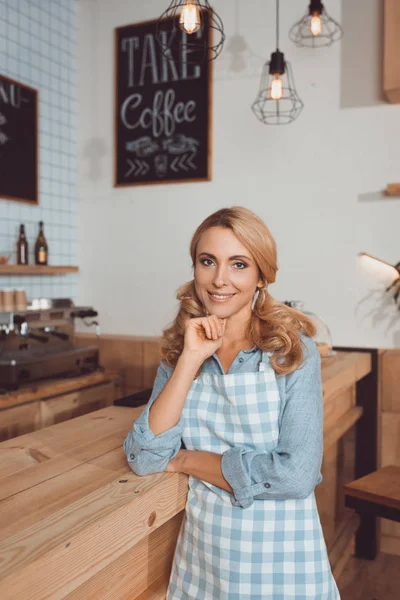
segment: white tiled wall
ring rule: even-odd
[[[40,153],[39,206],[31,206],[24,203],[0,199],[0,253],[13,251],[11,262],[16,263],[15,251],[20,222],[25,224],[29,245],[30,263],[34,263],[33,252],[39,221],[44,220],[45,234],[49,247],[49,265],[77,265],[77,192],[76,188],[77,170],[77,134],[76,0],[0,0],[0,73],[39,90],[39,143]],[[26,277],[0,277],[0,287],[25,287],[28,297],[76,297],[78,275],[47,277],[34,276]]]

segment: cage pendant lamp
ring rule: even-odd
[[[329,16],[321,0],[311,0],[309,5],[307,14],[296,23],[292,27],[289,32],[289,38],[298,46],[314,48],[329,46],[342,38],[343,31],[339,23]]]
[[[279,0],[276,0],[276,51],[271,54],[270,61],[266,62],[263,68],[258,95],[252,105],[252,110],[258,119],[263,123],[267,125],[279,125],[288,124],[295,120],[301,112],[304,106],[297,92],[292,69],[290,63],[285,60],[285,56],[279,49]]]
[[[174,60],[181,52],[183,46],[185,51],[185,60],[188,64],[215,60],[222,51],[225,39],[224,25],[219,15],[213,10],[208,0],[172,0],[169,6],[159,18],[156,27],[156,38],[163,55],[170,60]],[[172,19],[172,28],[167,31],[164,25],[166,19]],[[208,36],[203,34],[206,27],[210,28]]]

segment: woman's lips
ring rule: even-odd
[[[222,297],[217,297],[212,295],[212,293],[208,292],[209,297],[212,302],[215,303],[225,303],[229,301],[235,294],[229,294],[219,295]]]

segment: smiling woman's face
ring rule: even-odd
[[[247,248],[243,246],[231,230],[227,228],[217,227],[212,227],[201,236],[197,248],[194,276],[196,293],[209,314],[215,315],[221,318],[227,318],[250,309],[256,288],[265,286],[263,280],[259,278],[259,270],[253,258]]]

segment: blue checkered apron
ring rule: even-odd
[[[302,600],[341,600],[331,570],[313,492],[306,499],[275,500],[257,500],[246,509],[232,505],[230,494],[224,490],[190,476],[187,503],[177,542],[166,600]],[[278,424],[280,401],[275,373],[269,363],[270,353],[264,353],[258,372],[222,375],[203,373],[191,386],[183,410],[183,440],[188,450],[208,451],[221,454],[234,446],[241,446],[261,452],[274,450],[278,442],[279,431]]]

